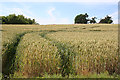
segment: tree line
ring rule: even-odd
[[[24,17],[26,16],[20,15],[11,14],[7,16],[1,16],[2,22],[2,24],[39,24],[35,22],[35,19],[28,18]]]
[[[87,18],[90,16],[86,13],[84,14],[80,14],[75,17],[74,22],[76,24],[85,24],[92,23],[90,24],[98,23],[96,21],[97,17],[92,17],[91,19]],[[110,24],[113,22],[112,17],[111,17],[107,15],[107,16],[99,21],[99,23],[103,23]]]
[[[28,18],[24,17],[26,16],[20,15],[11,14],[7,16],[0,16],[0,22],[3,24],[39,24],[35,22],[35,19]],[[84,14],[80,14],[75,17],[74,22],[76,24],[88,24],[88,23],[92,24],[97,23],[96,21],[97,17],[92,17],[91,19],[87,18],[90,16],[86,13]],[[107,15],[105,18],[101,19],[98,23],[102,23],[111,24],[113,21],[111,17]]]

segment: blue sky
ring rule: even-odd
[[[6,16],[10,14],[14,14],[14,13],[18,15],[18,14],[22,14],[27,17],[29,17],[33,19],[33,18],[40,24],[72,24],[74,23],[74,19],[76,15],[81,14],[88,13],[89,17],[89,18],[94,17],[94,16],[98,18],[97,21],[99,21],[99,19],[105,17],[107,15],[108,15],[112,16],[114,23],[117,23],[118,21],[118,3],[112,2],[0,2],[0,7],[1,5],[2,9],[0,9],[0,16]]]

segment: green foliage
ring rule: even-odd
[[[88,18],[87,20],[88,14],[86,13],[84,14],[80,14],[75,17],[75,24],[81,24],[79,23],[83,24],[87,24]]]
[[[92,17],[92,19],[88,19],[88,14],[86,13],[84,14],[80,14],[75,17],[74,22],[76,24],[85,24],[89,23],[92,24],[97,23],[95,19],[98,19],[96,17]],[[104,23],[111,24],[113,21],[111,17],[107,15],[105,18],[100,20],[99,23]]]
[[[0,25],[2,22],[2,16],[0,16]]]
[[[73,71],[72,66],[72,50],[71,52],[70,48],[68,48],[66,44],[62,43],[64,44],[62,44],[58,42],[56,45],[58,47],[58,51],[60,55],[61,61],[61,71],[62,69],[61,73],[62,77],[65,77],[67,75],[68,78],[69,76],[72,72]]]
[[[99,23],[104,23],[111,24],[113,21],[110,16],[107,15],[104,19],[101,19]]]
[[[8,16],[2,16],[2,24],[36,24],[35,19],[26,18],[22,15],[20,15],[16,16],[15,14],[11,14]]]
[[[90,20],[90,23],[96,23],[96,20],[94,20],[98,18],[94,17]]]

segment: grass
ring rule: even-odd
[[[118,29],[117,25],[113,24],[91,24],[83,25],[85,24],[82,24],[78,25],[3,25],[2,31],[3,37],[2,35],[3,40],[2,41],[3,45],[2,54],[6,56],[6,58],[4,56],[3,57],[3,61],[7,59],[11,60],[10,62],[8,61],[11,65],[15,65],[16,66],[13,73],[11,74],[10,72],[10,77],[28,78],[32,78],[36,77],[41,78],[61,78],[65,77],[74,78],[111,78],[115,77],[118,73],[118,53],[117,55],[118,47]],[[12,69],[5,66],[7,70],[2,72],[6,73],[10,71]],[[14,63],[10,63],[11,62],[13,58],[14,58]],[[23,35],[21,37],[21,34],[25,34]],[[13,45],[16,44],[15,46]],[[9,56],[6,55],[11,55]]]

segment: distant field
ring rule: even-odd
[[[74,25],[2,25],[2,29],[0,30],[2,33],[2,58],[3,76],[8,75],[6,76],[17,78],[22,78],[41,77],[45,78],[50,77],[54,78],[59,77],[69,77],[73,78],[94,77],[94,78],[101,77],[109,78],[117,76],[118,72],[118,25],[116,24],[79,24]]]

